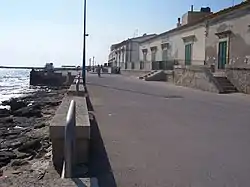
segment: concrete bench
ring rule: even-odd
[[[61,169],[63,164],[64,156],[64,138],[65,132],[66,118],[69,107],[71,100],[74,100],[76,103],[76,145],[76,165],[81,164],[88,162],[88,154],[90,135],[90,125],[87,105],[85,97],[70,95],[66,95],[63,100],[50,124],[50,136],[52,143],[52,147],[53,161],[55,168]]]

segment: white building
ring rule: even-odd
[[[115,67],[119,67],[122,69],[136,69],[137,67],[137,62],[139,62],[139,43],[143,41],[153,37],[157,35],[155,34],[149,34],[151,35],[144,34],[144,35],[139,37],[128,39],[119,43],[115,44],[112,45],[110,49],[109,59],[108,61],[109,65]]]
[[[140,55],[140,62],[142,70],[161,69],[171,69],[175,63],[180,64],[191,65],[204,65],[205,57],[205,46],[206,26],[204,23],[204,17],[211,14],[210,8],[201,8],[201,11],[193,11],[193,6],[191,10],[182,16],[182,23],[179,17],[178,19],[177,27],[173,29],[158,35],[142,42],[141,41],[139,49]]]

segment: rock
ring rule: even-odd
[[[44,155],[45,160],[46,159],[50,159],[52,155],[52,151],[48,152]]]
[[[10,151],[0,151],[0,167],[2,167],[8,164],[11,160],[12,159],[16,158],[16,154]]]
[[[18,152],[17,155],[16,159],[17,158],[18,159],[22,159],[27,158],[31,156],[31,153],[24,153]]]
[[[14,141],[16,142],[12,142],[10,145],[10,147],[14,149],[22,145],[22,142],[18,141]]]
[[[1,143],[0,148],[3,149],[10,149],[8,148],[14,149],[18,147],[22,144],[20,141],[16,140],[5,140],[5,141]]]
[[[12,98],[14,99],[11,99],[9,104],[10,106],[11,111],[14,111],[22,108],[27,106],[28,105],[27,102],[26,102],[22,100],[18,100],[17,98]]]
[[[3,133],[2,134],[3,138],[4,137],[12,135],[17,135],[21,134],[21,130],[19,129],[10,129],[12,130],[8,130]]]
[[[0,169],[0,177],[3,176],[3,171],[4,170]],[[0,167],[1,167],[1,166],[0,165]]]
[[[36,129],[39,129],[45,127],[46,125],[46,123],[39,123],[41,124],[37,124],[33,127]]]
[[[17,175],[22,173],[22,171],[21,171],[15,170],[17,171],[14,171],[11,173]]]
[[[12,168],[14,166],[20,166],[29,164],[29,162],[25,160],[14,160],[11,164]]]
[[[8,109],[2,108],[4,109],[0,109],[0,117],[6,117],[10,116],[10,111]]]
[[[33,150],[37,150],[41,148],[41,143],[39,139],[34,139],[36,140],[31,140],[24,143],[23,144],[23,145],[18,148],[18,151],[21,152],[29,152]]]
[[[40,108],[39,109],[38,105],[36,105],[32,106],[34,105],[30,106],[14,111],[13,114],[15,116],[30,117],[42,117],[42,114]]]
[[[13,118],[11,117],[2,117],[4,118],[0,118],[0,123],[13,123]]]

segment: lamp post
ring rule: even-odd
[[[84,28],[83,33],[83,57],[82,61],[83,59],[82,65],[83,63],[82,68],[82,73],[83,83],[85,86],[86,82],[86,36],[88,36],[88,34],[86,34],[86,0],[84,0],[83,15],[84,13],[83,17],[84,16],[83,24]]]

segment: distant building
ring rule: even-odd
[[[139,60],[139,43],[143,41],[153,37],[157,35],[155,34],[151,34],[149,35],[145,34],[142,36],[133,38],[125,40],[119,43],[115,44],[113,44],[110,48],[109,60],[108,61],[109,66],[115,67],[119,67],[122,69],[134,69],[136,68],[135,65]]]

